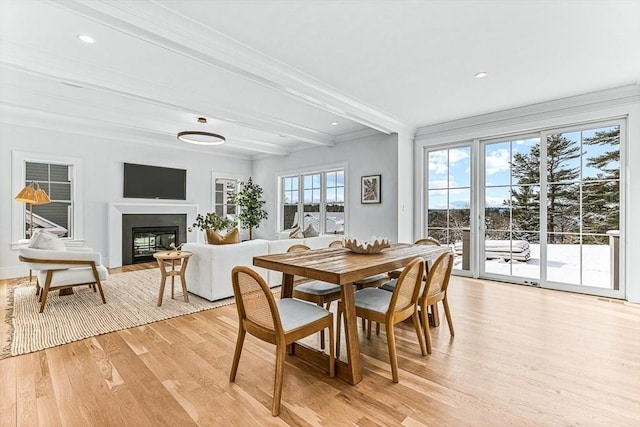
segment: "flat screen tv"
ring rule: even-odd
[[[186,200],[186,170],[128,163],[124,163],[124,198],[131,198],[160,199],[182,200]]]

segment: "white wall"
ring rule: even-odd
[[[211,211],[211,181],[212,171],[247,176],[251,174],[252,161],[225,157],[223,162],[219,156],[206,154],[201,151],[187,151],[162,144],[142,144],[68,133],[0,124],[0,226],[0,278],[23,276],[26,271],[17,259],[17,252],[11,249],[11,219],[12,204],[15,204],[13,187],[21,185],[11,183],[12,159],[12,150],[59,155],[82,159],[82,175],[75,178],[83,181],[83,193],[77,197],[84,215],[84,228],[77,233],[84,238],[85,244],[102,253],[104,258],[108,252],[107,233],[107,204],[115,202],[126,203],[166,203],[197,204],[201,213]],[[123,162],[187,169],[187,201],[177,201],[126,199],[122,198],[123,184]]]
[[[626,144],[623,148],[623,159],[626,169],[624,196],[624,208],[626,221],[621,224],[621,255],[624,256],[621,278],[626,284],[626,299],[633,302],[640,302],[640,261],[640,223],[636,220],[640,207],[640,85],[633,85],[519,108],[422,128],[416,133],[414,154],[415,160],[415,176],[418,183],[425,169],[423,151],[426,146],[440,146],[479,139],[490,138],[502,135],[514,135],[546,129],[605,120],[622,118],[626,118]],[[414,211],[414,222],[416,230],[424,229],[423,219],[424,202],[421,190],[417,189]]]
[[[269,218],[255,232],[257,237],[262,238],[273,239],[278,229],[277,219],[278,209],[278,176],[341,166],[345,167],[346,195],[348,203],[346,209],[346,230],[349,236],[367,240],[373,235],[397,240],[398,232],[397,190],[398,164],[398,136],[379,134],[336,144],[332,147],[322,147],[296,152],[284,157],[273,157],[254,161],[253,179],[263,187],[266,203],[265,208],[269,213]],[[382,174],[382,204],[360,204],[361,176]]]

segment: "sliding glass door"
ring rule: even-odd
[[[510,277],[513,281],[537,284],[540,279],[540,175],[540,138],[531,136],[485,143],[484,148],[484,207],[482,211],[484,215],[484,232],[480,237],[481,274],[488,276]]]
[[[562,130],[543,131],[537,136],[524,136],[482,143],[483,161],[484,202],[480,251],[480,276],[600,295],[621,296],[619,275],[620,187],[620,138],[621,124],[605,124]]]
[[[624,297],[620,275],[624,244],[620,242],[623,227],[621,155],[624,133],[624,121],[614,121],[559,129],[547,129],[534,133],[474,142],[459,146],[430,148],[425,151],[425,226],[423,235],[433,237],[450,246],[456,254],[455,269],[479,277],[613,297]]]

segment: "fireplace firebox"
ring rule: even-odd
[[[154,261],[153,255],[155,252],[171,249],[171,243],[177,246],[178,234],[178,227],[137,227],[132,229],[132,264]]]
[[[153,254],[158,251],[169,250],[172,242],[176,246],[186,241],[186,215],[180,214],[127,214],[122,216],[122,265],[126,265],[154,261]]]

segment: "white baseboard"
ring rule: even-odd
[[[0,279],[7,279],[23,277],[28,277],[29,273],[29,269],[23,265],[18,265],[20,266],[8,267],[0,268]]]

